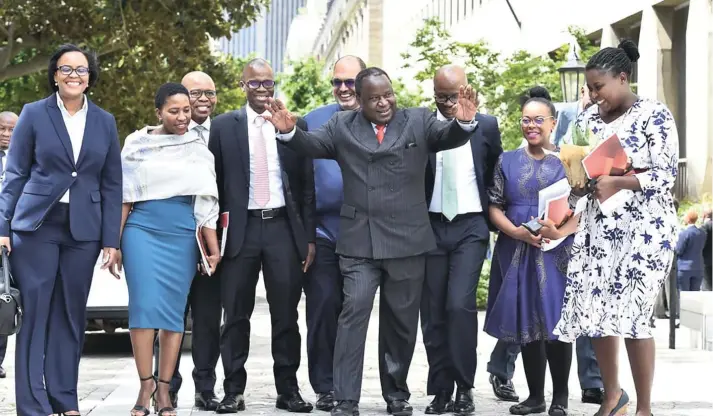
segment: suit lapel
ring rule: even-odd
[[[374,129],[371,123],[364,117],[362,112],[360,111],[353,120],[351,127],[352,132],[358,141],[369,150],[373,152],[377,150],[379,146]]]
[[[87,147],[92,145],[91,135],[95,130],[97,126],[96,125],[95,109],[94,104],[88,101],[86,122],[81,146],[78,158],[77,159],[77,165],[80,165],[87,152]]]
[[[250,179],[249,166],[250,166],[248,121],[246,109],[244,107],[236,112],[235,117],[237,121],[236,130],[236,143],[238,147],[238,153],[241,159],[241,163],[246,180],[249,184]]]
[[[403,132],[408,118],[403,110],[398,110],[392,120],[389,123],[386,128],[385,136],[382,142],[377,149],[380,151],[387,151],[396,143]]]
[[[71,164],[75,166],[74,154],[70,138],[63,119],[60,108],[58,106],[56,93],[48,98],[47,109],[51,121],[61,142],[64,147]]]

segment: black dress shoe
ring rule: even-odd
[[[245,411],[245,405],[244,398],[242,394],[226,394],[225,396],[216,409],[216,413],[221,414],[237,413],[239,411]]]
[[[0,378],[6,378],[7,376],[7,374],[5,370],[1,365],[0,368]]]
[[[195,407],[201,410],[216,411],[220,403],[217,398],[217,397],[213,391],[206,391],[208,392],[195,393]]]
[[[308,413],[313,410],[313,406],[311,403],[304,401],[300,394],[296,392],[291,393],[278,395],[276,402],[276,409],[286,410],[290,412],[299,413]]]
[[[405,400],[393,400],[387,404],[387,413],[396,416],[411,416],[413,413],[413,409],[411,405]]]
[[[582,392],[582,396],[581,401],[584,403],[596,404],[600,405],[603,403],[604,395],[604,390],[600,388],[592,388],[588,389],[584,389]]]
[[[519,402],[519,397],[516,392],[511,380],[500,380],[497,376],[490,374],[490,382],[493,388],[494,395],[499,399],[503,401],[514,402]]]
[[[335,406],[333,392],[328,392],[324,393],[318,393],[317,397],[317,401],[315,405],[316,409],[322,411],[331,411]]]
[[[425,414],[434,414],[438,415],[453,412],[453,403],[451,394],[446,392],[442,392],[435,395],[435,396],[431,403],[427,406],[425,410]]]
[[[460,388],[457,390],[455,402],[453,406],[453,410],[454,414],[459,415],[471,415],[475,412],[474,405],[472,396],[471,389],[467,388]]]
[[[178,406],[178,394],[177,392],[169,391],[169,397],[171,404],[171,405],[175,410]]]
[[[358,402],[354,401],[346,400],[342,400],[335,404],[335,407],[331,411],[331,416],[359,416],[359,409]]]

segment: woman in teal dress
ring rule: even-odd
[[[191,116],[188,91],[181,84],[170,83],[160,86],[155,99],[156,110],[161,126],[147,127],[128,136],[122,151],[123,183],[123,205],[121,250],[129,294],[129,324],[134,355],[141,385],[136,405],[131,412],[133,416],[148,416],[150,402],[154,397],[159,416],[176,415],[168,394],[169,382],[173,373],[184,329],[184,313],[190,288],[200,257],[196,236],[201,237],[207,247],[210,272],[214,271],[220,259],[216,230],[219,208],[213,156],[199,136],[187,132]],[[156,381],[152,375],[154,331],[159,329],[159,377]]]

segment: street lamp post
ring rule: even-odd
[[[585,65],[581,60],[579,56],[580,47],[574,38],[570,43],[567,61],[563,66],[558,69],[560,76],[560,82],[563,95],[564,102],[575,102],[579,100],[580,92],[584,84]]]

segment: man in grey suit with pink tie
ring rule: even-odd
[[[380,68],[367,68],[357,75],[354,86],[362,110],[336,113],[321,129],[306,132],[295,126],[296,118],[277,100],[271,100],[269,105],[270,119],[279,132],[278,139],[294,150],[312,158],[335,159],[341,168],[344,185],[344,199],[340,212],[340,234],[337,241],[337,252],[344,281],[344,305],[340,315],[334,357],[334,397],[337,403],[331,415],[358,415],[366,335],[374,297],[380,286],[379,361],[382,394],[387,404],[387,411],[394,415],[411,415],[413,411],[408,401],[410,395],[406,380],[416,341],[420,301],[425,271],[425,254],[435,248],[435,239],[430,224],[425,196],[424,174],[429,153],[457,147],[467,142],[476,112],[476,95],[470,87],[461,86],[458,98],[460,105],[456,120],[449,122],[440,121],[426,108],[398,109],[390,78]]]

